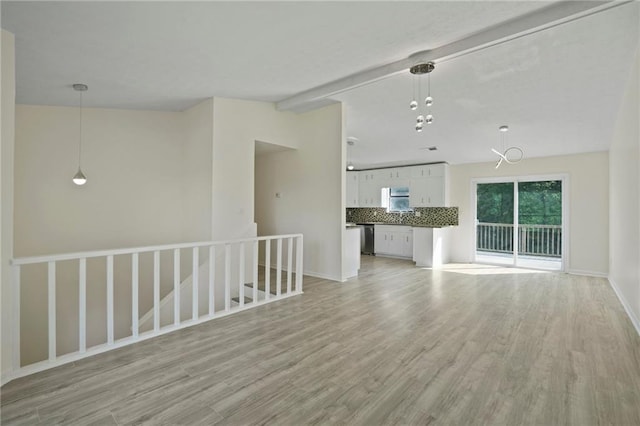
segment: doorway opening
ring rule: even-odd
[[[533,177],[478,181],[474,182],[476,219],[475,226],[475,262],[482,263],[550,270],[564,270],[566,255],[566,194],[564,177],[544,178]]]

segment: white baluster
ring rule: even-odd
[[[253,300],[254,304],[258,302],[258,267],[259,247],[257,239],[253,244],[253,254],[252,258],[253,262]]]
[[[291,293],[292,283],[291,284],[292,276],[292,263],[293,245],[292,247],[293,242],[293,238],[289,236],[287,243],[288,252],[287,269],[287,294]]]
[[[245,245],[241,242],[239,245],[239,283],[238,281],[239,289],[239,306],[242,307],[244,306],[244,292],[245,270]]]
[[[270,264],[271,240],[265,240],[265,300],[269,300],[271,295],[270,290],[270,280],[271,266]]]
[[[137,338],[139,334],[139,300],[138,302],[139,294],[139,258],[138,253],[132,253],[132,334],[134,338]]]
[[[79,347],[79,352],[82,353],[86,352],[86,258],[81,258],[79,261],[79,313],[78,317]]]
[[[153,266],[153,306],[154,328],[156,332],[160,330],[160,255],[159,251],[154,251]]]
[[[13,347],[12,358],[13,369],[16,371],[21,368],[20,338],[20,331],[21,289],[21,267],[16,264],[13,268],[13,320],[14,328],[12,332]]]
[[[214,284],[215,280],[215,246],[209,246],[209,315],[212,316],[215,314],[215,288]]]
[[[303,283],[303,238],[304,237],[300,236],[296,238],[296,292],[301,292]]]
[[[229,311],[231,304],[231,293],[230,295],[231,289],[230,290],[231,283],[231,244],[225,244],[225,311]]]
[[[113,271],[114,259],[112,254],[107,257],[107,341],[108,345],[112,345],[114,342],[114,278]]]
[[[277,286],[276,290],[276,296],[281,296],[282,272],[282,238],[277,238],[277,258],[276,281]]]
[[[193,247],[192,266],[192,319],[196,321],[199,317],[199,258],[199,251],[198,247]]]
[[[179,326],[181,319],[181,279],[180,275],[181,270],[180,261],[180,249],[174,249],[173,257],[174,277],[173,284],[174,306],[174,325]]]
[[[56,357],[56,265],[54,261],[50,261],[48,264],[48,342],[49,352],[48,356],[49,360],[54,360]]]

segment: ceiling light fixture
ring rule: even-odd
[[[503,161],[509,164],[515,164],[521,161],[524,155],[523,150],[519,147],[514,146],[510,147],[507,147],[506,138],[506,134],[509,130],[509,126],[503,125],[498,128],[501,134],[501,147],[502,153],[494,148],[491,149],[492,152],[499,156],[499,158],[495,166],[496,170],[499,168]]]
[[[425,113],[419,113],[416,120],[415,130],[422,133],[424,124],[432,124],[433,120],[433,116],[430,111],[430,108],[433,104],[433,99],[430,92],[430,74],[434,69],[436,65],[432,62],[427,62],[414,65],[409,70],[413,77],[413,98],[409,105],[411,111],[419,110],[419,104],[416,100],[416,85],[417,87],[417,98],[422,100],[421,91],[420,76],[427,73],[427,97],[423,100],[426,108]]]
[[[82,93],[88,90],[88,86],[84,84],[77,83],[72,86],[74,90],[79,92],[80,96],[79,107],[79,132],[78,155],[78,168],[77,172],[73,177],[73,183],[77,185],[83,185],[88,181],[81,169],[82,138],[82,108],[83,110]]]

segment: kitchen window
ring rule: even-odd
[[[409,201],[409,187],[394,187],[390,188],[382,188],[382,207],[386,207],[388,212],[408,212],[412,211]]]

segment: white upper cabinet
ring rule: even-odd
[[[347,186],[347,207],[381,207],[381,188],[409,187],[410,207],[441,207],[446,206],[448,202],[447,195],[448,165],[444,163],[427,165],[390,168],[352,172],[347,172],[348,177],[352,174],[357,174],[357,183],[353,183],[348,179]]]
[[[411,178],[416,178],[439,177],[444,177],[448,166],[447,164],[442,163],[440,164],[425,165],[419,166],[415,166],[411,167]]]
[[[412,175],[410,187],[410,207],[442,207],[447,206],[448,202],[448,165],[444,164],[433,164],[435,165],[418,166],[412,167],[411,174]]]
[[[346,207],[359,207],[359,172],[351,171],[350,173],[349,170],[346,174],[347,183],[346,181]]]
[[[363,171],[359,172],[358,185],[359,192],[358,203],[359,207],[381,207],[381,183],[383,175],[379,170],[373,170],[371,171]]]

